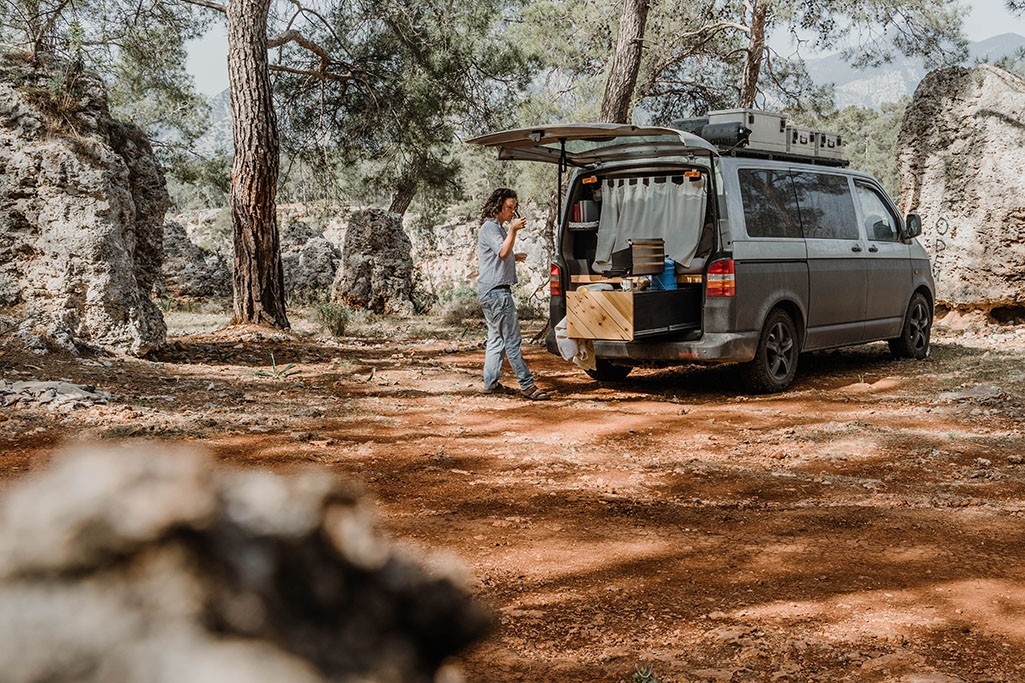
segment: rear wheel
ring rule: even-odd
[[[782,391],[791,384],[796,373],[799,350],[796,328],[789,314],[777,308],[768,316],[759,339],[755,358],[744,366],[744,380],[749,389],[757,393],[770,393]]]
[[[598,381],[606,381],[611,382],[624,380],[630,373],[632,369],[632,366],[617,365],[602,359],[596,359],[596,369],[586,371],[589,376]]]
[[[891,352],[896,358],[904,358],[923,359],[929,356],[932,316],[932,311],[925,296],[917,291],[912,297],[906,314],[900,337],[888,341]]]

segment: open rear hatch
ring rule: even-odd
[[[494,133],[467,140],[467,143],[499,148],[499,159],[538,161],[581,167],[590,167],[604,162],[668,156],[717,155],[717,149],[705,140],[691,133],[663,127],[642,127],[624,124],[588,123],[531,127]]]
[[[711,143],[691,133],[670,128],[598,123],[561,125],[516,129],[473,138],[469,143],[498,148],[500,159],[549,162],[559,164],[558,205],[563,209],[566,231],[560,231],[561,253],[570,277],[563,279],[569,337],[580,339],[631,341],[699,330],[701,323],[703,257],[693,265],[706,217],[712,162],[718,151]],[[663,160],[679,158],[679,170],[648,171],[605,179],[598,167],[610,162]],[[580,183],[570,188],[573,209],[562,206],[562,173],[570,166],[595,170],[597,176],[582,175]],[[653,253],[650,259],[638,253],[646,248]],[[618,264],[618,257],[628,255],[626,265]],[[607,212],[598,206],[616,205]],[[598,197],[602,192],[607,198],[603,204]]]

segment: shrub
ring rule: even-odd
[[[345,334],[346,327],[349,322],[351,312],[349,308],[343,304],[335,302],[321,302],[317,307],[317,313],[321,322],[328,331],[334,336],[339,337]]]
[[[460,286],[443,297],[442,318],[446,324],[458,324],[471,319],[478,320],[483,318],[483,312],[475,289],[468,286]]]

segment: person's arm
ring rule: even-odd
[[[525,226],[526,218],[518,218],[511,223],[510,228],[498,254],[500,259],[505,259],[512,253],[517,233],[521,229]]]

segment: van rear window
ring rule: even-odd
[[[802,234],[795,192],[789,171],[771,170],[739,169],[738,173],[744,210],[747,233],[749,237],[790,238],[801,238]]]

